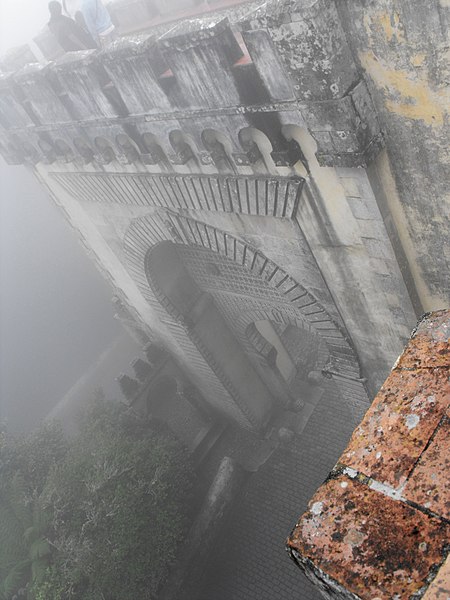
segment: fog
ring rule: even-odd
[[[121,326],[113,317],[113,311],[110,301],[112,291],[85,254],[73,231],[26,168],[7,166],[3,161],[0,165],[1,200],[0,205],[0,385],[1,415],[13,430],[30,428],[54,406],[122,332]]]
[[[443,532],[448,519],[438,484],[447,459],[443,436],[448,423],[442,343],[449,326],[435,310],[447,283],[441,244],[446,209],[443,161],[445,81],[440,81],[446,0],[424,3],[372,0],[360,3],[349,0],[94,0],[72,7],[97,42],[98,50],[77,53],[86,35],[53,4],[50,28],[47,0],[0,0],[0,54],[28,42],[46,68],[31,66],[0,78],[0,149],[8,161],[39,165],[31,168],[0,165],[0,418],[15,435],[0,433],[0,600],[264,600],[344,598],[428,597],[447,547]],[[433,323],[437,362],[420,323],[406,352],[390,372],[422,310]],[[33,430],[46,417],[62,422],[65,437],[54,427]],[[79,228],[84,247],[63,215],[66,210]],[[98,261],[108,281],[95,268]]]
[[[82,395],[96,384],[96,377],[91,375],[89,387],[80,387],[80,383],[107,350],[115,347],[119,338],[125,361],[134,351],[134,345],[124,335],[119,323],[113,319],[113,310],[110,301],[112,292],[85,254],[74,233],[33,177],[25,168],[8,166],[0,159],[0,363],[0,417],[8,422],[8,428],[14,431],[31,428],[68,394],[72,397],[76,389]],[[0,0],[0,56],[17,45],[28,43],[48,21],[48,0]],[[110,368],[101,370],[103,374],[102,385],[111,392],[116,388],[114,381],[118,367],[117,361],[110,361]]]
[[[0,0],[0,55],[12,47],[29,42],[44,25],[48,20],[47,0]]]

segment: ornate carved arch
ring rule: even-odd
[[[144,295],[148,297],[149,286],[145,272],[145,258],[149,249],[155,244],[164,240],[171,240],[177,243],[207,248],[238,263],[255,275],[263,279],[283,296],[286,305],[293,309],[304,327],[314,332],[325,341],[330,355],[330,373],[347,379],[360,380],[360,370],[358,360],[346,334],[333,319],[324,307],[308,290],[262,253],[247,243],[226,232],[196,220],[165,210],[162,216],[155,217],[155,215],[138,218],[131,223],[124,240],[124,248],[128,265]],[[170,311],[171,307],[165,306]]]
[[[148,259],[151,249],[162,242],[167,241],[179,242],[178,234],[174,227],[168,211],[159,210],[157,214],[136,219],[131,223],[124,240],[124,249],[128,268],[144,297],[165,322],[171,334],[176,340],[178,346],[187,352],[196,365],[196,370],[207,383],[207,391],[215,396],[226,408],[226,412],[233,415],[236,420],[245,427],[257,428],[261,425],[241,397],[232,382],[228,380],[220,365],[214,359],[193,332],[182,332],[180,324],[184,325],[183,317],[159,288],[155,280],[151,279],[151,287],[147,277]]]

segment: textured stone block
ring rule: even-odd
[[[381,482],[397,487],[403,483],[417,460],[425,448],[430,438],[446,411],[450,396],[449,369],[430,369],[425,371],[421,370],[393,371],[382,387],[374,402],[367,412],[360,426],[356,429],[346,450],[341,457],[341,462]]]
[[[435,579],[425,594],[422,600],[448,600],[450,597],[450,557],[448,557],[446,561],[439,571]]]
[[[446,544],[450,541],[450,525],[428,516],[402,503],[396,501],[344,476],[327,481],[309,503],[308,509],[299,522],[288,541],[289,548],[300,566],[310,560],[317,569],[325,571],[336,583],[363,600],[409,598],[424,586],[430,572],[441,564]]]
[[[359,197],[355,197],[347,197],[347,201],[353,214],[356,219],[363,220],[374,220],[377,216],[376,212],[371,204],[365,200]]]
[[[450,366],[450,325],[448,317],[448,311],[442,310],[425,316],[419,324],[412,336],[412,340],[398,361],[398,367],[405,368]]]
[[[447,557],[450,543],[450,418],[450,386],[448,360],[448,326],[450,322],[450,311],[439,311],[425,316],[413,334],[407,347],[358,427],[327,481],[316,493],[288,541],[288,549],[300,567],[319,587],[326,597],[342,600],[411,600],[421,598],[428,600],[449,600],[450,571]]]
[[[438,429],[429,446],[422,455],[407,483],[404,492],[405,498],[430,510],[450,520],[450,481],[449,477],[450,469],[450,422],[447,417]]]
[[[73,119],[53,87],[50,75],[50,70],[48,66],[44,67],[38,64],[32,64],[24,68],[14,76],[15,83],[20,95],[23,104],[27,106],[37,123],[44,125],[45,124],[68,123]]]
[[[370,257],[375,258],[390,258],[390,254],[389,249],[386,244],[384,240],[379,240],[375,238],[361,237],[362,240],[365,246]]]

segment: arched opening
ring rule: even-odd
[[[116,160],[116,156],[111,144],[106,138],[102,137],[95,137],[94,144],[97,150],[99,162],[102,164],[108,164]]]
[[[126,161],[130,164],[137,162],[140,158],[140,154],[137,147],[130,137],[124,134],[118,134],[116,137],[116,143],[118,147],[122,153]]]
[[[288,143],[295,143],[298,148],[298,161],[293,166],[298,174],[306,178],[310,172],[310,167],[306,155],[307,151],[310,154],[315,152],[316,148],[311,148],[311,139],[310,134],[297,125],[282,125],[282,134]]]
[[[45,158],[46,162],[51,163],[55,162],[56,156],[55,150],[52,144],[46,140],[42,139],[38,141],[38,144]],[[28,141],[24,144],[28,145]]]
[[[37,150],[34,145],[29,142],[25,141],[19,145],[20,150],[19,151],[22,155],[26,161],[28,161],[33,164],[36,164],[39,160],[39,154]],[[44,156],[48,157],[48,153]]]
[[[324,369],[330,358],[330,352],[325,341],[309,325],[284,296],[280,288],[272,287],[258,271],[250,272],[248,268],[227,257],[198,246],[181,246],[183,263],[192,279],[212,300],[267,387],[274,401],[273,407],[283,408],[296,403],[308,388],[310,373],[319,373]]]
[[[169,133],[169,140],[175,152],[174,163],[182,165],[186,165],[189,167],[199,167],[199,162],[193,148],[196,146],[191,139],[179,130],[174,130]]]
[[[277,172],[272,156],[273,147],[268,137],[261,131],[252,127],[246,127],[239,132],[239,142],[246,153],[248,157],[249,161],[256,172],[276,174]]]
[[[73,160],[74,156],[73,150],[71,148],[64,140],[60,139],[56,139],[54,142],[55,151],[57,158],[65,162],[69,162]]]
[[[78,137],[73,140],[73,144],[79,154],[85,163],[88,164],[92,162],[94,158],[94,153],[92,149],[89,145],[84,139]]]
[[[258,428],[264,426],[270,417],[273,406],[273,400],[268,389],[263,383],[240,341],[226,320],[222,312],[202,279],[196,276],[195,267],[190,260],[193,248],[166,240],[155,245],[148,253],[145,261],[147,278],[157,297],[166,310],[184,329],[186,334],[207,360],[213,371],[220,374],[219,378],[239,408],[249,415],[250,423],[242,421],[243,425]],[[205,277],[212,279],[219,276],[216,270],[211,274],[211,264],[215,264],[214,255],[210,250],[207,261],[209,271],[205,271]],[[226,416],[232,416],[226,406],[218,407]]]
[[[146,164],[157,165],[157,164],[167,170],[170,170],[170,164],[166,154],[157,136],[149,132],[142,133],[142,142],[146,152],[143,156],[143,162]]]
[[[213,161],[216,167],[219,172],[230,173],[235,171],[234,163],[231,158],[232,152],[232,148],[231,143],[225,135],[220,132],[213,129],[207,129],[202,132],[202,140],[205,147],[211,155]]]
[[[221,370],[227,359],[215,345],[221,346],[223,341],[215,329],[206,327],[206,332],[212,332],[212,339],[206,341],[196,326],[209,307],[214,307],[227,331],[233,335],[240,348],[232,357],[238,359],[243,353],[264,383],[270,399],[265,409],[270,412],[275,400],[270,383],[266,381],[267,364],[262,364],[257,351],[247,338],[246,331],[249,324],[266,319],[284,326],[291,325],[300,331],[294,334],[285,326],[279,337],[286,349],[289,339],[297,349],[301,346],[294,336],[299,334],[306,344],[313,343],[315,352],[290,352],[298,371],[315,385],[325,377],[337,399],[349,400],[354,411],[366,406],[368,399],[355,352],[346,336],[327,311],[307,289],[293,279],[276,264],[246,243],[225,232],[181,215],[176,217],[168,213],[164,219],[144,217],[136,219],[130,227],[125,239],[125,250],[129,265],[146,297],[158,299],[165,310],[166,319],[174,319],[170,330],[177,344],[171,348],[180,354],[180,360],[185,360],[184,348],[189,349],[188,339],[198,349],[197,364],[204,360],[197,384],[206,398],[212,388],[219,405],[226,405],[226,411],[239,422],[243,413],[253,427],[260,427],[265,422],[254,418],[252,402],[259,396],[253,392],[243,399],[238,393],[241,382],[248,383],[245,378],[229,377]],[[152,272],[151,255],[154,249],[163,244],[172,244],[187,274],[194,289],[201,291],[196,302],[183,307],[183,300],[177,302],[181,312],[159,286],[156,274]],[[231,390],[228,397],[222,393],[224,381],[238,383],[235,390]],[[206,389],[201,380],[210,366],[217,379],[204,378]],[[230,410],[230,398],[237,398],[236,404],[241,412]],[[315,356],[310,363],[301,358]],[[149,287],[142,281],[146,277]],[[177,242],[168,242],[169,237]],[[190,348],[191,356],[196,353]]]

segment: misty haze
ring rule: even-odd
[[[450,6],[447,0],[204,0],[0,0],[0,600],[320,600],[449,600],[449,325],[448,30]]]

